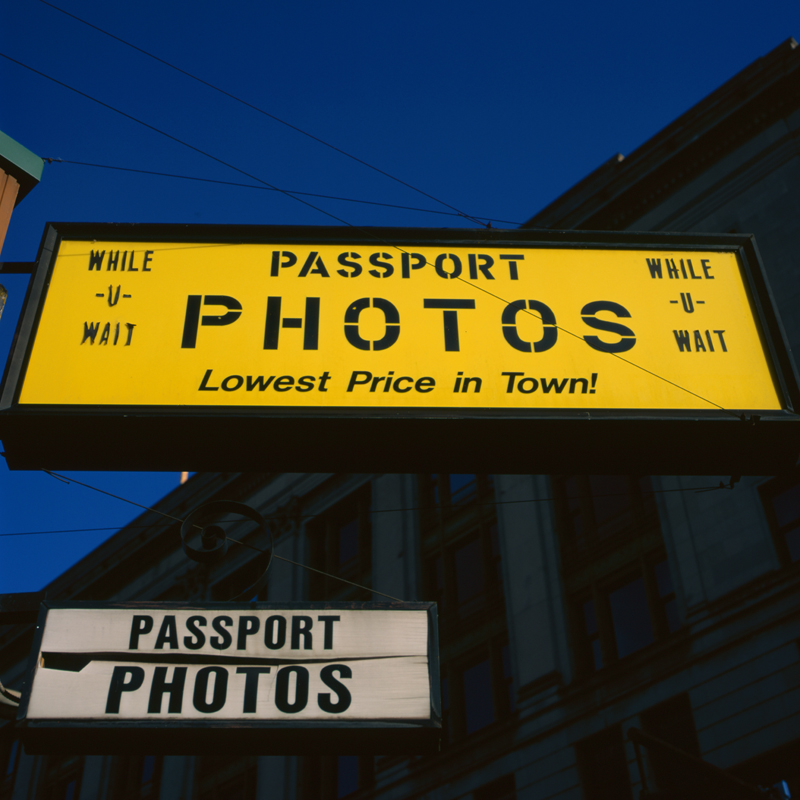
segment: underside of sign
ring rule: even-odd
[[[737,235],[638,234],[565,232],[63,224],[47,228],[0,398],[0,431],[10,468],[344,471],[612,472],[769,474],[793,467],[800,450],[798,379],[752,237]]]
[[[27,752],[141,753],[260,753],[419,754],[438,751],[441,728],[436,607],[431,603],[160,604],[135,603],[99,605],[54,604],[43,609],[32,656],[30,691],[21,705],[17,725]]]

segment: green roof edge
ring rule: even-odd
[[[34,188],[41,178],[43,170],[44,161],[33,153],[0,130],[0,167],[8,174],[13,176],[19,184],[19,190],[17,198],[17,203]]]

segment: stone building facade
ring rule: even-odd
[[[228,600],[258,577],[252,551],[232,544],[224,561],[206,568],[186,560],[180,545],[178,518],[212,498],[243,501],[273,520],[280,560],[274,562],[263,598],[273,600],[370,600],[371,592],[296,565],[305,565],[405,600],[437,600],[439,607],[445,727],[442,753],[426,757],[285,756],[26,756],[15,743],[11,726],[4,726],[0,798],[61,800],[158,797],[162,800],[229,798],[392,800],[623,799],[638,797],[643,788],[659,797],[756,797],[752,785],[771,786],[782,780],[800,794],[800,472],[732,480],[734,476],[448,475],[199,473],[46,587],[50,598],[60,600]],[[746,69],[627,157],[613,158],[525,223],[531,228],[755,233],[789,344],[800,349],[800,50],[791,39]],[[0,628],[0,680],[19,689],[32,634],[29,626]],[[262,547],[256,536],[234,525],[229,534]]]

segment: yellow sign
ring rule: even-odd
[[[61,241],[19,397],[19,405],[183,406],[288,408],[601,409],[781,410],[781,400],[738,256],[734,252],[651,249],[585,249],[486,244],[424,246],[375,244],[217,244]]]

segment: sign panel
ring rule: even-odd
[[[17,366],[5,388],[5,407],[20,415],[71,413],[195,416],[394,419],[407,418],[571,420],[643,416],[663,418],[759,416],[761,420],[791,418],[796,380],[750,237],[582,234],[540,236],[527,231],[364,231],[345,229],[250,229],[248,238],[221,227],[170,236],[170,229],[92,226],[61,226],[63,234],[52,231],[53,254],[39,263],[41,289],[27,313],[30,336],[15,355]]]
[[[437,748],[440,726],[435,608],[432,604],[309,603],[284,605],[256,603],[249,604],[97,606],[54,606],[47,609],[37,649],[30,694],[20,716],[27,749],[49,750],[65,739],[73,752],[82,736],[90,752],[119,752],[139,744],[149,752],[187,752],[222,728],[233,737],[225,747],[256,748],[260,753],[301,751],[310,746],[332,752],[352,752],[347,746],[366,752],[426,752]],[[67,737],[63,728],[75,728]]]

